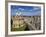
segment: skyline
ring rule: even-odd
[[[41,14],[41,7],[39,6],[21,6],[11,5],[11,16],[21,15],[22,16],[40,16]]]

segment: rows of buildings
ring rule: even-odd
[[[11,18],[13,22],[12,23],[12,27],[13,29],[25,27],[24,26],[26,27],[23,29],[28,28],[28,30],[40,30],[41,28],[41,17],[39,16],[12,16]],[[28,26],[28,27],[27,28],[27,26]]]

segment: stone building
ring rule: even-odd
[[[33,30],[37,30],[41,29],[41,17],[39,16],[14,16],[13,18],[12,16],[13,23],[12,28],[19,28],[25,26],[25,28],[28,24],[28,28],[31,30],[32,29]]]

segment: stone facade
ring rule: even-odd
[[[41,29],[41,17],[39,16],[15,16],[13,17],[12,15],[12,22],[13,20],[12,28],[17,28],[25,26],[29,25],[28,26],[29,30],[34,29],[32,30],[37,30]]]

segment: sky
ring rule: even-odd
[[[23,6],[11,5],[11,16],[21,15],[22,16],[40,16],[41,14],[41,7],[39,6]]]

